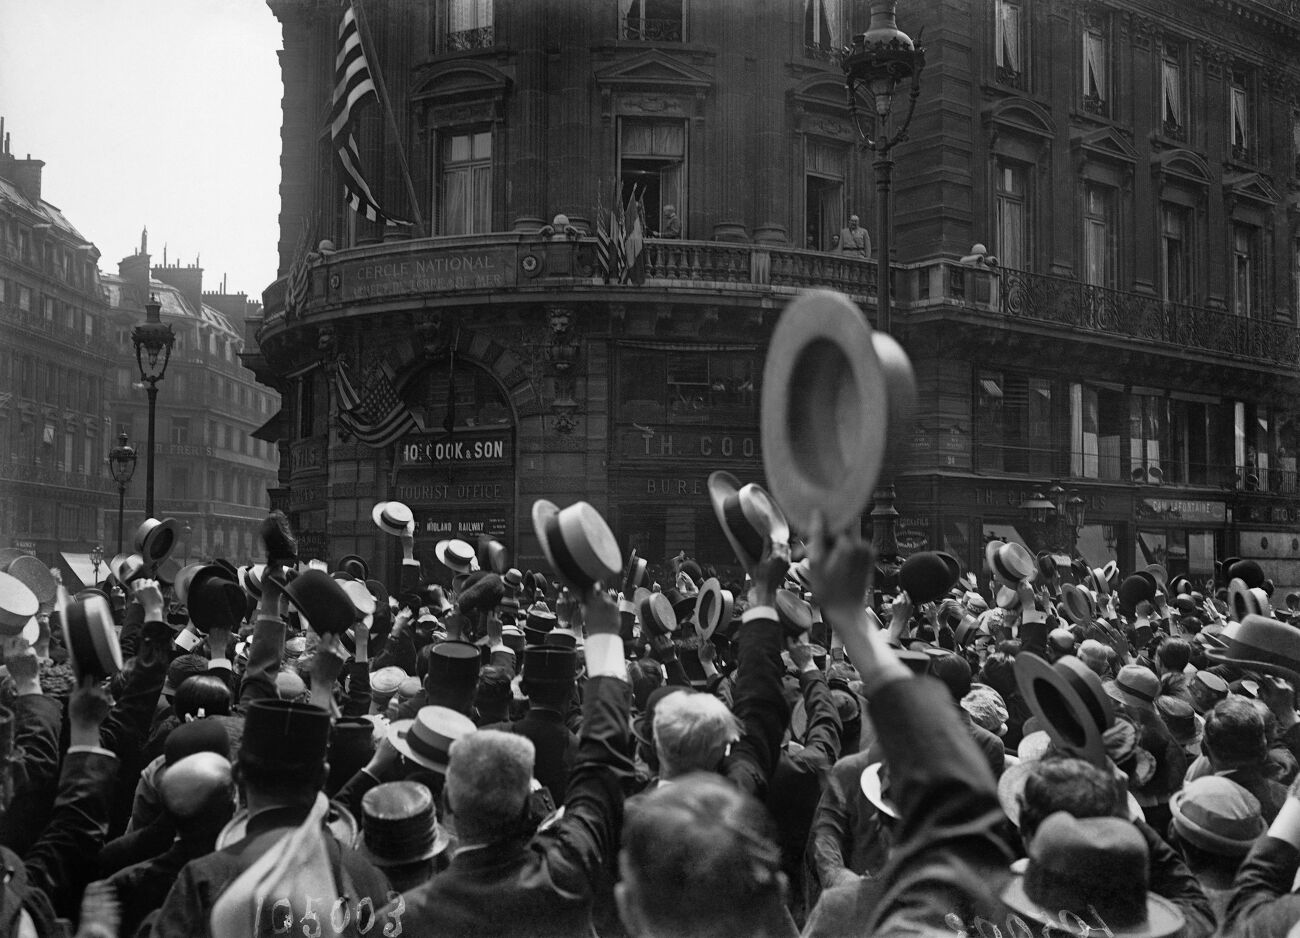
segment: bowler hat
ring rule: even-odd
[[[171,518],[161,520],[154,518],[148,518],[139,527],[135,533],[134,542],[135,549],[144,559],[148,566],[152,567],[162,562],[168,556],[175,545],[179,527],[178,521]]]
[[[890,442],[900,438],[915,395],[915,382],[907,355],[885,333],[874,334],[864,313],[844,294],[826,290],[809,290],[787,306],[769,342],[763,377],[761,420],[764,466],[775,497],[797,529],[809,531],[814,514],[821,514],[831,535],[853,523],[871,499]]]
[[[476,556],[473,546],[466,541],[458,538],[439,540],[435,546],[435,555],[442,564],[456,573],[464,575],[472,572],[476,560]]]
[[[223,570],[221,575],[212,575],[196,578],[190,585],[186,604],[191,622],[195,627],[204,632],[217,628],[235,631],[247,613],[247,595],[237,582],[227,579]]]
[[[388,735],[390,741],[407,760],[440,773],[446,773],[451,745],[455,740],[475,731],[476,727],[470,718],[456,711],[440,706],[428,706],[420,709],[414,719],[397,721],[389,726]]]
[[[262,522],[259,529],[260,540],[264,547],[267,563],[274,566],[294,566],[298,561],[298,542],[283,511],[273,510]]]
[[[357,617],[354,605],[340,583],[324,571],[309,569],[294,578],[282,587],[283,593],[307,624],[320,635],[344,632],[353,625]]]
[[[19,634],[33,617],[37,615],[40,605],[35,593],[22,581],[7,573],[0,573],[0,634]]]
[[[188,605],[190,601],[190,595],[198,585],[214,580],[238,584],[236,573],[233,577],[225,566],[214,563],[197,562],[187,565],[180,570],[173,584],[173,589],[179,602]]]
[[[1037,717],[1060,749],[1081,757],[1098,766],[1104,765],[1106,756],[1103,735],[1114,719],[1112,706],[1098,676],[1073,655],[1062,656],[1053,665],[1033,653],[1023,652],[1015,656],[1014,667],[1018,688],[1033,715]]]
[[[742,486],[734,476],[724,471],[714,471],[708,478],[709,497],[717,520],[736,558],[745,569],[751,569],[760,559],[769,540],[785,544],[789,539],[789,525],[783,512],[769,493],[755,482]]]
[[[70,663],[79,681],[87,677],[97,680],[113,676],[122,669],[122,659],[110,605],[100,597],[91,597],[83,602],[60,602],[58,608],[63,626],[63,632]]]
[[[450,843],[450,837],[437,821],[431,792],[427,786],[414,781],[395,781],[381,784],[365,793],[362,800],[362,854],[380,869],[402,866],[427,860],[445,851]]]
[[[1223,630],[1224,647],[1206,649],[1206,658],[1217,663],[1230,664],[1242,669],[1279,675],[1300,685],[1300,629],[1260,615],[1249,614],[1235,625]]]
[[[578,592],[585,592],[597,583],[614,584],[622,568],[622,556],[617,541],[605,520],[596,509],[585,501],[579,501],[563,509],[544,499],[534,502],[532,513],[533,526],[543,551],[556,574],[566,585]]]
[[[1192,780],[1170,798],[1173,827],[1180,837],[1196,847],[1214,854],[1232,857],[1245,857],[1266,829],[1260,802],[1253,794],[1229,778],[1216,775],[1207,775]]]
[[[369,569],[368,564],[361,556],[354,554],[347,554],[338,561],[337,572],[345,573],[357,580],[363,581],[369,579]]]
[[[1171,902],[1148,891],[1149,848],[1141,832],[1127,819],[1108,817],[1076,818],[1063,811],[1050,815],[1039,826],[1028,847],[1029,863],[1024,875],[1014,876],[1000,894],[1007,907],[1037,923],[1059,926],[1067,912],[1081,921],[1104,920],[1108,932],[1119,938],[1170,938],[1181,933],[1186,923],[1182,912]]]
[[[1225,572],[1227,580],[1239,579],[1245,582],[1246,587],[1251,589],[1263,587],[1265,580],[1265,574],[1260,564],[1254,560],[1246,559],[1234,559],[1230,566],[1225,565]]]
[[[923,551],[911,556],[903,563],[899,572],[899,586],[906,591],[913,602],[919,605],[936,601],[944,596],[956,582],[959,575],[938,552]]]
[[[505,597],[505,586],[500,576],[495,573],[479,571],[472,574],[458,596],[459,610],[467,615],[474,613],[490,611],[498,606]]]
[[[697,596],[694,614],[698,634],[705,640],[710,639],[722,621],[724,610],[723,594],[719,580],[715,577],[704,581]]]
[[[414,522],[413,514],[410,508],[400,501],[382,501],[372,507],[372,521],[383,531],[393,536],[402,536]]]
[[[637,609],[643,632],[648,636],[663,635],[678,631],[678,621],[671,602],[663,593],[646,591],[637,601]]]
[[[508,568],[508,552],[506,546],[499,540],[489,535],[480,535],[477,540],[476,552],[479,568],[499,575],[505,573]]]
[[[1086,625],[1090,624],[1096,617],[1096,606],[1091,593],[1086,588],[1067,583],[1061,587],[1062,609],[1071,623]]]
[[[1121,604],[1130,610],[1135,608],[1141,602],[1154,600],[1156,589],[1155,577],[1143,570],[1126,578],[1120,585],[1118,595]]]
[[[287,700],[260,699],[246,705],[244,731],[240,747],[240,758],[251,757],[266,761],[299,765],[313,765],[324,762],[327,757],[331,727],[330,715],[326,710],[313,705]]]
[[[571,684],[577,677],[577,654],[574,648],[549,643],[549,638],[547,644],[526,647],[523,654],[523,679],[528,682],[554,682]]]
[[[516,594],[523,588],[524,582],[524,577],[521,571],[516,568],[509,568],[502,576],[502,580],[504,585],[509,592]]]
[[[1023,545],[1015,542],[1002,542],[994,540],[987,544],[985,550],[986,563],[993,574],[1008,586],[1014,587],[1023,580],[1032,577],[1037,569],[1035,559]]]

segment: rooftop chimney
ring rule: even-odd
[[[33,204],[38,204],[41,199],[41,179],[44,162],[40,160],[33,160],[29,153],[26,159],[20,160],[12,156],[9,147],[9,134],[3,130],[3,122],[0,120],[0,137],[3,141],[3,146],[0,150],[0,177],[10,182]]]

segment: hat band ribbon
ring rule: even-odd
[[[1117,678],[1116,685],[1125,692],[1134,696],[1148,703],[1154,703],[1156,697],[1142,690],[1127,684],[1122,680]]]
[[[446,749],[440,749],[433,740],[426,739],[416,731],[418,724],[411,727],[406,736],[407,743],[413,753],[428,759],[445,765],[448,760],[448,753]]]
[[[1227,640],[1222,652],[1225,657],[1239,659],[1248,670],[1248,662],[1253,661],[1270,664],[1300,673],[1300,659],[1294,657],[1281,654],[1243,642],[1237,639]]]
[[[560,573],[567,579],[576,584],[586,584],[591,582],[591,578],[581,567],[570,552],[560,529],[558,512],[546,520],[546,536]]]

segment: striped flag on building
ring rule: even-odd
[[[365,53],[352,0],[346,0],[339,29],[333,104],[329,118],[331,138],[344,184],[346,199],[353,211],[372,221],[390,226],[409,225],[408,221],[386,213],[380,206],[362,172],[355,138],[350,129],[354,110],[369,96],[378,99],[376,87]]]
[[[622,240],[624,268],[622,272],[621,282],[642,285],[646,279],[644,251],[645,247],[644,235],[645,231],[644,209],[641,200],[634,192],[632,200],[628,204],[627,214],[634,216],[627,224],[627,231]]]
[[[351,382],[341,362],[335,369],[334,379],[339,406],[339,419],[344,428],[361,442],[373,448],[383,448],[405,435],[421,429],[419,422],[397,393],[392,370],[386,363],[376,372],[360,395]]]
[[[310,291],[310,280],[308,266],[308,257],[310,246],[310,230],[304,218],[302,230],[289,271],[286,284],[285,309],[287,317],[295,317],[306,302]]]

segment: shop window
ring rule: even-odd
[[[715,353],[644,350],[625,350],[619,357],[619,421],[650,426],[658,424],[695,425],[714,423],[731,426],[756,426],[758,418],[758,395],[762,363],[753,352]]]
[[[681,42],[685,40],[684,16],[685,0],[618,0],[622,38],[630,40],[668,42]]]
[[[448,134],[442,138],[440,158],[439,189],[440,209],[438,213],[440,234],[464,234],[483,233],[491,230],[492,188],[492,135],[488,129]]]
[[[1026,89],[1024,56],[1025,48],[1024,11],[1022,3],[1015,0],[995,0],[995,57],[996,79],[999,83],[1020,89]]]
[[[977,372],[975,428],[978,467],[980,471],[1040,475],[1052,475],[1054,463],[1054,449],[1052,431],[1052,385],[1049,379],[982,370]]]
[[[665,223],[664,210],[667,205],[674,206],[683,226],[682,237],[689,237],[686,182],[687,154],[686,125],[683,121],[658,121],[622,117],[620,121],[619,156],[620,203],[624,206],[639,199],[644,208],[647,225],[656,231],[663,230]]]
[[[1162,460],[1168,425],[1167,403],[1164,398],[1153,395],[1132,394],[1129,399],[1129,461],[1130,477],[1133,482],[1159,484],[1165,481],[1165,470]]]
[[[173,498],[189,498],[190,472],[189,467],[183,466],[172,466],[170,469],[169,490]]]
[[[996,218],[998,243],[997,250],[1002,265],[1017,270],[1027,269],[1030,252],[1028,166],[999,158],[996,165]]]
[[[438,0],[435,21],[435,51],[439,53],[460,52],[490,48],[495,45],[493,0]]]
[[[447,427],[475,429],[511,426],[513,416],[507,399],[495,378],[484,369],[458,361],[450,382],[445,367],[427,369],[403,391],[403,399],[417,415],[422,413],[424,426],[430,429]]]
[[[171,425],[170,442],[175,445],[185,445],[189,443],[190,423],[188,418],[180,417],[172,418]]]
[[[1125,395],[1118,391],[1073,384],[1071,388],[1071,474],[1076,477],[1118,481],[1124,478],[1121,462],[1122,442],[1127,416]]]
[[[809,137],[805,141],[805,173],[806,249],[828,251],[839,247],[835,242],[844,223],[843,215],[846,151],[844,147]]]

